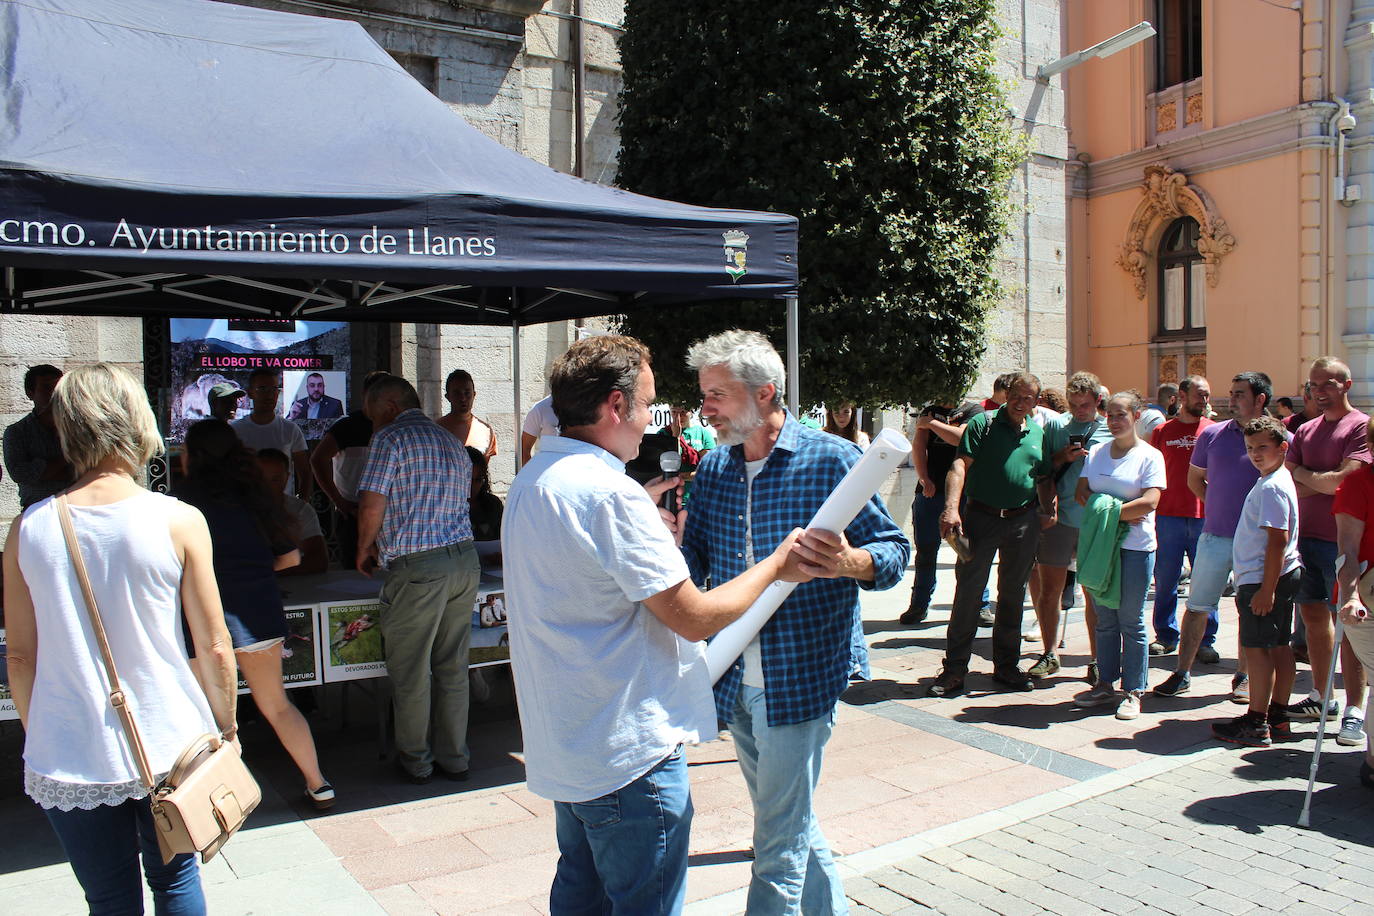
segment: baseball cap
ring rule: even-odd
[[[241,396],[245,394],[243,390],[231,383],[219,383],[212,387],[209,393],[209,397],[215,399]]]

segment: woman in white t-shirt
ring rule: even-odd
[[[1111,608],[1097,600],[1096,644],[1100,677],[1095,687],[1075,698],[1076,706],[1091,707],[1116,702],[1115,681],[1121,677],[1123,695],[1115,715],[1119,719],[1134,719],[1139,714],[1141,697],[1147,685],[1148,653],[1144,611],[1145,596],[1152,577],[1155,548],[1155,510],[1166,482],[1164,458],[1158,450],[1138,438],[1136,427],[1143,405],[1137,393],[1129,390],[1113,395],[1107,402],[1107,424],[1114,440],[1094,446],[1085,463],[1076,494],[1078,502],[1085,505],[1091,493],[1104,493],[1121,500],[1120,519],[1130,527],[1121,544],[1119,608]]]

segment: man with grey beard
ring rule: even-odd
[[[886,589],[898,584],[909,560],[910,544],[875,496],[843,532],[807,531],[799,543],[804,572],[817,578],[798,586],[716,686],[717,712],[729,726],[754,808],[754,860],[747,907],[748,912],[845,913],[848,907],[830,850],[811,806],[825,747],[834,723],[836,701],[847,685],[851,664],[850,636],[857,619],[859,589]],[[734,329],[697,342],[688,350],[688,365],[698,373],[703,399],[701,418],[715,429],[719,445],[702,459],[693,482],[682,547],[694,580],[700,585],[728,581],[767,555],[796,527],[805,526],[862,453],[854,443],[803,426],[782,407],[785,375],[781,358],[763,335]]]

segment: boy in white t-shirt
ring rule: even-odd
[[[1269,746],[1275,737],[1292,737],[1286,706],[1296,673],[1294,657],[1290,646],[1295,598],[1302,567],[1298,549],[1298,498],[1292,476],[1283,464],[1289,447],[1281,423],[1263,414],[1244,426],[1247,455],[1261,474],[1245,499],[1233,543],[1233,560],[1241,646],[1247,657],[1250,682],[1249,711],[1233,720],[1212,725],[1213,735],[1220,740],[1248,746]]]

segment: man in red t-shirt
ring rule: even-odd
[[[1151,444],[1164,455],[1167,485],[1158,505],[1156,519],[1157,549],[1154,568],[1155,596],[1153,615],[1154,640],[1148,648],[1152,656],[1171,654],[1177,649],[1180,636],[1177,617],[1178,587],[1185,555],[1193,563],[1203,525],[1203,504],[1186,484],[1193,449],[1199,433],[1213,422],[1207,418],[1210,395],[1208,381],[1200,376],[1190,376],[1179,383],[1180,408],[1176,416],[1157,426],[1151,434]],[[1209,617],[1199,659],[1206,663],[1216,663],[1220,658],[1214,646],[1218,625],[1217,614],[1214,610]]]
[[[1358,556],[1358,563],[1348,562],[1337,571],[1337,602],[1345,622],[1345,641],[1366,670],[1374,670],[1374,618],[1361,600],[1356,585],[1361,574],[1374,563],[1374,468],[1366,466],[1345,477],[1336,491],[1332,510],[1336,520],[1338,552],[1347,557]],[[1352,729],[1352,734],[1336,738],[1340,743],[1355,746],[1366,743],[1366,758],[1360,770],[1360,780],[1366,787],[1374,789],[1374,744],[1368,743],[1365,736]],[[1360,726],[1367,734],[1369,717],[1358,718]],[[1348,708],[1344,719],[1361,710]]]
[[[991,397],[984,399],[982,405],[984,411],[995,411],[1006,403],[1008,394],[1008,377],[1011,373],[1005,373],[994,379],[993,390]]]

